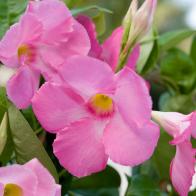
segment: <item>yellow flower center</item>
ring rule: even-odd
[[[19,45],[21,46],[19,47],[17,52],[19,61],[23,63],[26,63],[27,64],[33,61],[35,57],[35,52],[33,46],[26,44],[21,44],[23,45]]]
[[[93,96],[92,96],[89,101],[89,109],[94,113],[99,116],[104,117],[106,117],[110,115],[114,112],[114,105],[113,101],[109,96],[102,94],[97,94]]]
[[[4,193],[3,196],[23,196],[23,192],[21,188],[19,186],[15,184],[6,184],[4,189]]]

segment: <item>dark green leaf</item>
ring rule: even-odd
[[[142,75],[144,75],[150,70],[154,67],[157,61],[159,53],[159,48],[157,40],[155,39],[153,46],[153,47],[149,56],[146,63],[145,64],[141,72]],[[157,33],[156,32],[154,36],[156,37]]]
[[[4,87],[0,87],[0,123],[2,121],[4,114],[7,110],[8,105],[6,93],[6,89]]]
[[[167,50],[175,46],[185,39],[195,34],[196,32],[196,31],[188,29],[183,29],[185,30],[177,30],[170,32],[168,32],[160,36],[158,41],[160,48],[160,50]]]
[[[29,0],[1,0],[0,3],[0,27],[1,25],[0,32],[0,37],[4,36],[3,35],[9,27],[11,25],[17,21],[19,21],[18,20],[20,16],[24,11],[27,5],[28,1]]]
[[[55,178],[57,182],[58,180],[58,175],[54,165],[41,143],[28,123],[20,112],[15,106],[11,105],[8,110],[9,121],[10,125],[12,140],[13,140],[14,148],[16,154],[16,158],[18,163],[23,164],[32,159],[35,158],[39,159],[39,160],[51,173]]]
[[[72,181],[71,189],[90,189],[107,188],[116,188],[120,186],[120,177],[117,171],[116,171],[112,168],[108,166],[105,170],[96,174],[94,174],[90,176],[79,179],[76,179]]]
[[[196,67],[196,35],[193,39],[191,49],[190,55],[195,64]]]
[[[161,64],[161,75],[162,79],[172,87],[179,88],[173,90],[179,90],[179,92],[184,93],[188,93],[193,90],[195,86],[196,78],[196,67],[192,60],[187,54],[182,51],[178,49],[173,49],[168,52],[168,54],[162,59]]]
[[[74,16],[84,12],[86,12],[93,9],[98,11],[99,12],[107,13],[112,14],[113,12],[112,11],[105,8],[101,7],[97,5],[92,5],[84,7],[73,9],[71,10],[72,14],[73,16],[74,14]]]
[[[173,96],[168,93],[165,93],[160,97],[159,106],[161,110],[166,112],[170,111],[174,111],[186,114],[190,113],[195,110],[196,110],[196,92],[194,92],[190,94],[183,94],[185,95],[179,94],[173,95]]]
[[[131,181],[127,191],[126,196],[160,196],[161,194],[160,190],[158,186],[152,179],[145,175],[136,175],[131,178]]]
[[[164,180],[169,181],[170,177],[169,178],[170,164],[172,159],[173,159],[175,152],[175,147],[171,146],[169,143],[172,139],[165,131],[161,131],[161,135],[159,140],[158,145],[156,149],[152,158],[152,161],[155,167],[157,172],[159,175],[161,180],[164,181]]]
[[[3,151],[7,141],[7,136],[8,124],[8,120],[7,113],[5,113],[3,119],[0,124],[0,155],[1,155]]]

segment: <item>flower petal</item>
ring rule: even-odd
[[[114,76],[113,72],[107,64],[99,60],[86,56],[75,56],[69,58],[60,69],[59,72],[67,83],[68,83],[80,92],[81,95],[86,98],[95,94],[98,92],[102,91],[104,94],[103,90],[108,91],[108,88],[111,87],[113,91]]]
[[[24,165],[24,167],[30,170],[36,174],[38,180],[37,189],[37,194],[42,195],[54,196],[56,194],[57,188],[59,188],[58,184],[57,186],[56,184],[53,177],[52,177],[47,169],[42,166],[40,162],[36,159],[33,159]]]
[[[192,113],[192,121],[191,119],[192,123],[193,131],[192,130],[192,135],[196,140],[196,111]]]
[[[118,73],[116,78],[117,80],[117,87],[115,95],[115,102],[117,105],[121,114],[125,118],[127,122],[132,121],[133,121],[140,126],[141,123],[141,125],[151,120],[151,113],[152,103],[146,83],[143,79],[132,70],[126,67],[122,71]]]
[[[37,72],[30,70],[28,67],[24,66],[26,67],[21,67],[16,74],[11,77],[11,78],[7,83],[7,93],[9,98],[18,108],[22,109],[26,108],[30,105],[31,101],[31,99],[38,88],[39,84],[39,75]]]
[[[118,27],[118,28],[114,30],[111,36],[104,42],[102,46],[103,47],[102,56],[101,54],[101,59],[105,61],[110,65],[114,71],[118,63],[120,53],[120,49],[122,40],[123,33],[123,29],[122,27]]]
[[[15,184],[22,188],[23,192],[24,195],[33,196],[37,196],[36,191],[38,180],[35,174],[30,170],[20,165],[13,165],[11,166],[1,167],[0,170],[0,175],[1,183],[6,184]]]
[[[64,130],[58,133],[53,145],[54,150],[54,154],[56,155],[60,162],[62,166],[75,176],[80,177],[86,176],[99,171],[103,170],[106,166],[108,158],[105,152],[104,147],[102,142],[102,138],[100,133],[102,133],[104,124],[100,122],[95,121],[91,119],[87,118],[72,124]]]
[[[95,24],[93,22],[90,17],[84,15],[80,15],[78,16],[77,17],[77,21],[84,26],[86,30],[88,33],[90,40],[91,44],[91,48],[89,52],[89,56],[96,57],[94,58],[99,58],[102,51],[102,48],[97,39],[97,35],[96,28]]]
[[[174,140],[170,143],[175,145],[182,142],[190,138],[192,132],[194,128],[192,125],[191,118],[192,114],[188,115],[184,115],[176,112],[163,112],[153,111],[152,113],[152,117],[162,126],[167,133],[174,137]]]
[[[63,128],[70,123],[76,120],[78,120],[87,116],[87,114],[84,106],[84,102],[82,98],[70,89],[69,89],[62,85],[58,85],[53,83],[45,83],[36,94],[32,100],[33,111],[41,124],[47,131],[51,132],[55,132]]]
[[[140,164],[149,159],[153,153],[158,141],[159,135],[159,128],[157,125],[150,121],[143,126],[139,128],[133,121],[129,121],[128,125],[120,115],[121,114],[116,114],[109,124],[106,127],[104,132],[103,141],[105,148],[106,152],[113,161],[122,164],[122,165],[133,166]]]
[[[192,183],[192,179],[195,172],[194,170],[195,162],[195,151],[192,147],[190,142],[189,141],[185,141],[177,146],[175,158],[173,160],[170,167],[170,174],[173,186],[174,186],[179,195],[183,196],[187,196]]]
[[[3,196],[4,190],[4,186],[1,182],[0,184],[0,196]]]
[[[127,66],[130,68],[134,70],[136,70],[136,65],[140,55],[140,46],[138,43],[133,49],[128,59]]]

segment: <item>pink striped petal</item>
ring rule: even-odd
[[[40,162],[37,159],[33,159],[24,165],[24,167],[32,171],[37,176],[37,180],[38,184],[37,183],[37,188],[36,192],[41,196],[41,195],[50,196],[55,196],[58,188],[59,190],[59,185],[56,185],[56,184],[53,177],[52,177],[47,169],[42,166]]]
[[[93,22],[90,17],[84,15],[80,15],[77,17],[77,21],[84,26],[88,33],[91,43],[91,48],[89,52],[89,56],[96,57],[94,58],[99,58],[102,51],[102,48],[97,39],[97,35],[96,28],[95,24]]]
[[[104,147],[102,141],[102,135],[104,124],[101,122],[97,122],[92,119],[87,118],[72,124],[61,132],[57,133],[57,137],[53,144],[54,152],[63,167],[69,171],[73,175],[79,177],[83,177],[102,170],[106,167],[108,157],[105,153]]]
[[[31,103],[31,100],[34,95],[34,94],[38,88],[39,84],[39,74],[36,72],[30,69],[26,66],[22,67],[21,67],[15,75],[13,75],[7,83],[7,93],[9,98],[19,109],[23,109],[28,107]]]
[[[68,83],[73,87],[79,91],[80,93],[85,99],[101,91],[103,94],[105,90],[106,91],[112,90],[113,92],[114,74],[110,67],[105,63],[101,61],[91,57],[85,56],[75,56],[69,58],[60,69],[59,72],[67,83]],[[112,89],[107,90],[110,86]]]
[[[135,166],[142,163],[150,158],[154,151],[158,141],[159,135],[159,128],[157,125],[150,121],[142,126],[143,127],[139,127],[132,121],[127,121],[120,116],[120,114],[117,114],[106,127],[104,131],[103,141],[105,148],[106,152],[113,161],[119,163],[123,165],[131,166]]]
[[[42,126],[48,131],[54,133],[61,129],[62,129],[67,125],[76,120],[78,120],[87,116],[87,113],[84,106],[84,102],[82,98],[73,91],[70,89],[62,85],[59,85],[51,83],[45,83],[35,95],[33,99],[32,100],[32,104],[33,110]]]
[[[151,113],[152,103],[147,86],[145,81],[131,69],[130,69],[126,67],[116,75],[117,84],[117,88],[115,94],[115,102],[118,107],[119,111],[123,116],[126,120],[128,122],[134,121],[137,125],[142,127],[143,124],[150,121],[151,117]]]

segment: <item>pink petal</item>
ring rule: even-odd
[[[36,72],[30,69],[26,66],[25,67],[21,67],[15,75],[11,77],[7,84],[7,93],[9,98],[18,108],[22,109],[26,108],[30,105],[31,101],[31,99],[38,88],[39,84],[39,74]]]
[[[159,128],[157,125],[150,121],[142,126],[143,127],[139,127],[132,121],[127,121],[120,116],[120,114],[116,114],[109,124],[106,127],[104,131],[103,141],[105,148],[106,152],[113,161],[119,163],[123,165],[131,166],[135,166],[142,163],[150,158],[154,151],[158,141],[159,135]]]
[[[195,172],[194,170],[195,162],[195,151],[192,147],[190,142],[186,141],[176,146],[178,147],[177,148],[175,157],[171,163],[170,174],[172,182],[172,183],[179,195],[183,196],[187,196],[191,185],[192,183],[192,179]]]
[[[101,59],[105,61],[110,65],[114,71],[118,63],[120,52],[121,45],[123,33],[123,29],[122,27],[118,27],[118,28],[114,30],[111,36],[104,42],[102,48],[103,46],[102,56],[101,54]]]
[[[140,52],[140,46],[138,43],[133,49],[133,50],[130,55],[128,59],[127,66],[132,69],[135,70],[136,70],[136,65],[139,58]]]
[[[191,119],[192,123],[193,131],[192,130],[192,135],[196,140],[196,111],[192,113],[192,121]]]
[[[138,75],[132,70],[126,67],[120,72],[116,75],[117,85],[117,87],[115,95],[115,102],[118,107],[119,111],[123,117],[128,122],[134,121],[138,126],[142,126],[146,122],[150,121],[151,117],[151,112],[152,104],[148,89],[145,81]]]
[[[163,112],[153,111],[152,114],[152,116],[164,129],[169,134],[174,137],[174,140],[170,143],[173,144],[177,144],[184,141],[185,140],[189,139],[193,130],[194,127],[192,125],[191,118],[191,114],[189,115],[185,115],[175,112]]]
[[[3,196],[4,190],[4,186],[1,182],[0,184],[0,196]]]
[[[91,46],[89,37],[87,32],[83,26],[78,22],[75,19],[74,21],[73,28],[73,32],[71,33],[67,43],[64,47],[65,53],[68,55],[66,56],[75,55],[87,55],[89,52]]]
[[[69,89],[62,85],[59,85],[51,83],[45,83],[35,95],[33,99],[32,100],[32,104],[33,110],[42,126],[48,131],[51,132],[57,132],[57,130],[63,129],[65,126],[72,122],[76,120],[78,120],[87,116],[86,111],[84,106],[84,102],[82,98],[70,89]]]
[[[12,25],[8,31],[7,31],[5,35],[2,39],[0,43],[0,61],[4,64],[10,67],[15,67],[19,66],[17,54],[17,49],[20,42],[20,35],[19,28],[20,30],[19,24],[14,24],[16,25]]]
[[[70,17],[71,17],[71,13],[65,5],[64,3],[58,0],[46,0],[42,1],[31,1],[27,10],[27,13],[31,13],[35,15],[43,23],[45,31],[46,30],[50,30],[55,27],[58,26],[59,23],[62,23]],[[65,29],[66,31],[66,28]]]
[[[86,176],[99,171],[103,170],[106,166],[108,157],[105,153],[104,148],[102,141],[102,133],[104,124],[102,122],[98,122],[87,118],[72,124],[64,130],[58,133],[53,145],[55,154],[59,160],[62,166],[75,176],[80,177]]]
[[[24,167],[34,172],[37,177],[38,181],[37,188],[37,194],[45,196],[55,196],[58,187],[59,190],[59,185],[56,185],[56,184],[53,177],[52,177],[47,169],[42,166],[40,162],[36,159],[33,159],[24,165]]]
[[[113,72],[107,64],[99,60],[86,56],[75,56],[69,58],[60,69],[59,72],[67,83],[68,83],[80,92],[81,96],[82,94],[84,98],[91,96],[101,91],[103,94],[104,92],[105,91],[109,91],[107,86],[112,86],[114,82],[114,76]]]
[[[89,52],[89,56],[96,57],[94,58],[99,58],[100,55],[102,51],[102,48],[97,39],[97,35],[96,28],[95,24],[93,22],[90,17],[84,15],[80,15],[77,17],[77,21],[84,26],[89,36],[91,44],[91,48]]]
[[[0,175],[1,183],[5,184],[3,185],[10,184],[15,184],[22,188],[24,196],[28,195],[29,196],[33,196],[37,195],[36,192],[36,191],[38,180],[35,174],[30,170],[20,165],[13,165],[11,166],[1,167],[0,170]]]
[[[56,185],[56,191],[55,196],[61,196],[61,186],[60,185]]]
[[[24,14],[18,24],[13,25],[10,29],[9,29],[0,43],[0,60],[6,65],[10,67],[15,67],[19,66],[17,51],[20,44],[31,44],[31,42],[34,42],[39,40],[42,32],[42,24],[38,21],[36,17],[30,14]]]

